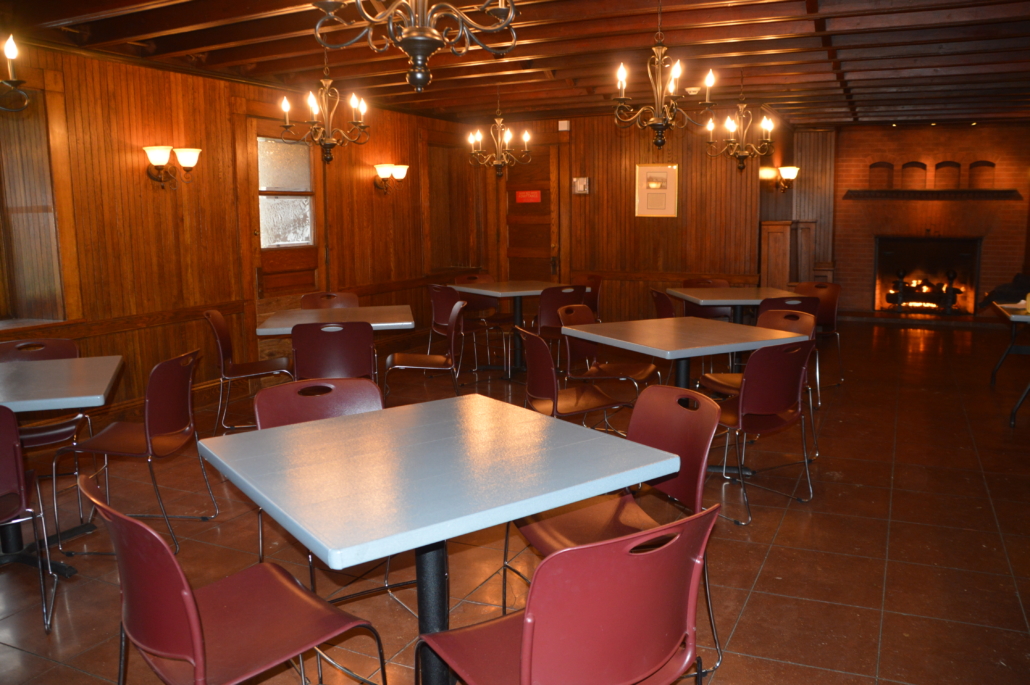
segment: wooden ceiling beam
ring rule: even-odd
[[[118,17],[184,3],[189,0],[93,0],[86,2],[79,0],[52,0],[31,2],[22,0],[13,7],[13,18],[16,25],[26,28],[43,29],[59,28],[89,22],[101,21]]]

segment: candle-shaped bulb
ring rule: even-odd
[[[736,132],[737,128],[737,124],[732,118],[728,116],[726,120],[725,125],[726,129],[732,134]]]
[[[771,132],[773,128],[773,123],[768,117],[764,117],[760,125],[763,132],[762,135],[763,140],[771,140]]]
[[[317,100],[314,95],[313,92],[309,92],[307,103],[311,113],[313,119],[317,116],[319,112],[319,108]]]
[[[511,140],[513,135],[510,129],[505,129],[503,137],[505,147],[507,147]]]
[[[468,137],[468,140],[474,151],[475,147],[475,135],[471,132]]]
[[[681,63],[678,59],[673,66],[671,75],[672,79],[678,79],[682,73],[682,68]]]
[[[475,140],[477,143],[481,143],[482,139],[482,132],[478,129],[475,134]]]
[[[349,103],[352,109],[357,109],[359,106],[359,100],[356,95],[357,94],[352,93]]]
[[[18,50],[12,34],[5,43],[4,48],[4,55],[9,60],[15,60],[18,56]]]
[[[358,107],[359,117],[359,121],[363,121],[364,116],[367,111],[367,107],[366,103],[362,97],[359,102]]]
[[[619,90],[619,97],[625,97],[625,91],[628,74],[624,64],[620,63],[620,67],[617,71],[617,83]]]
[[[281,108],[284,114],[284,125],[289,126],[289,114],[291,106],[287,98],[285,96],[281,103]]]
[[[706,126],[706,129],[710,132],[714,131],[715,126],[714,121],[715,120],[710,118]]]
[[[710,70],[707,75],[705,79],[704,84],[706,88],[710,88],[714,85],[715,81],[714,72]]]
[[[528,151],[528,147],[530,139],[530,134],[528,130],[525,130],[522,137],[524,144],[524,149]]]

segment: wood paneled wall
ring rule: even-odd
[[[836,130],[800,130],[795,133],[795,145],[794,162],[801,170],[793,188],[794,208],[792,219],[800,221],[815,221],[814,246],[814,262],[827,263],[834,261],[833,228]]]

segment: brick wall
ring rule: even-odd
[[[875,235],[983,237],[979,294],[1007,281],[1022,269],[1028,246],[1028,206],[1030,202],[1030,124],[981,124],[908,127],[875,126],[844,128],[838,134],[835,187],[834,234],[835,280],[842,284],[841,310],[868,311],[873,308]],[[902,165],[909,162],[926,163],[926,187],[933,190],[935,165],[946,160],[961,164],[959,188],[969,188],[969,165],[979,160],[995,163],[995,189],[1018,189],[1022,199],[1002,201],[844,200],[848,189],[869,190],[869,166],[876,162],[891,162],[894,166],[894,188],[901,188]]]

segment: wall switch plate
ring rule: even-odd
[[[558,131],[570,131],[570,120],[558,120]]]
[[[589,194],[589,177],[573,177],[573,194]]]

